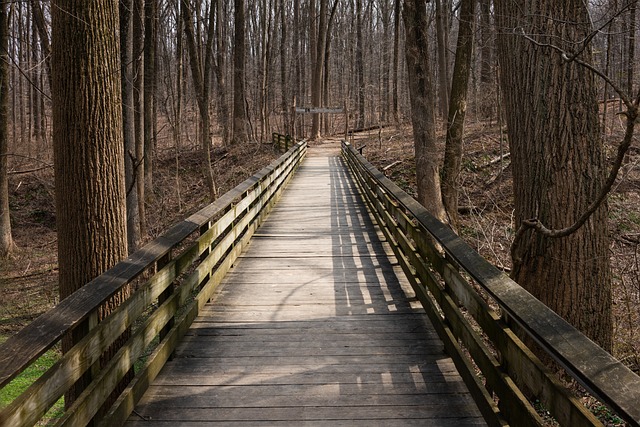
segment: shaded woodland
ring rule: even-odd
[[[61,299],[189,212],[226,192],[230,175],[249,176],[244,160],[276,156],[264,153],[274,131],[320,142],[324,137],[369,135],[381,168],[398,171],[425,208],[460,234],[471,234],[469,216],[479,211],[466,195],[481,190],[469,176],[490,170],[493,181],[506,179],[508,196],[501,227],[504,237],[484,239],[500,245],[502,254],[494,260],[520,284],[614,355],[621,355],[637,373],[640,368],[639,309],[640,303],[638,183],[635,178],[640,98],[637,52],[638,23],[637,0],[552,1],[514,0],[155,0],[100,1],[109,20],[109,52],[86,65],[80,55],[85,38],[69,31],[82,13],[94,13],[68,1],[0,2],[0,252],[6,277],[19,278],[40,260],[28,255],[58,250],[59,261],[48,258],[47,274],[60,282]],[[103,242],[101,231],[76,232],[92,221],[75,215],[82,205],[92,219],[100,206],[109,219],[116,210],[122,214],[108,233],[118,243],[107,242],[94,269],[80,274],[77,267]],[[99,148],[102,140],[107,151],[97,154],[99,165],[91,176],[81,158],[69,150],[71,137],[80,146]],[[345,115],[294,114],[296,106],[345,107]],[[92,130],[85,108],[104,96],[104,107]],[[108,92],[79,92],[106,77],[110,78]],[[33,250],[43,227],[54,244]],[[10,334],[20,325],[2,314],[3,334]],[[387,155],[408,141],[410,154]],[[54,295],[33,311],[33,317],[59,298]],[[616,314],[614,304],[625,304],[624,315]],[[477,145],[483,131],[490,143]],[[87,72],[102,67],[105,72],[94,76]],[[484,158],[483,167],[472,163]]]

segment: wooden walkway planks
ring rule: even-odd
[[[272,213],[255,235],[248,249],[229,274],[214,300],[203,311],[178,349],[174,360],[168,363],[141,401],[127,423],[131,426],[272,425],[349,426],[368,425],[418,425],[441,426],[484,425],[484,421],[413,294],[382,236],[378,233],[340,159],[335,155],[315,154],[312,148],[309,155]]]

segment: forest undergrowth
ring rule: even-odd
[[[0,343],[59,302],[58,291],[57,248],[53,169],[50,165],[52,159],[33,158],[29,152],[13,159],[9,184],[12,231],[17,248],[9,259],[0,261]],[[201,152],[195,138],[183,142],[176,160],[176,149],[166,131],[159,134],[154,174],[154,191],[146,202],[148,232],[145,242],[155,238],[172,225],[207,205],[207,192],[201,169]],[[229,146],[214,145],[211,150],[213,168],[219,195],[223,194],[264,167],[280,155],[270,144],[246,143]]]
[[[470,121],[467,125],[464,141],[464,151],[460,181],[460,225],[459,235],[491,263],[508,274],[511,268],[510,247],[514,237],[513,218],[514,211],[511,172],[508,143],[504,131],[495,123]],[[614,356],[640,375],[640,150],[632,146],[608,200],[609,214],[610,256],[612,276],[614,331]],[[369,131],[367,135],[360,135],[354,144],[359,147],[365,145],[364,153],[366,158],[380,170],[387,168],[384,174],[412,196],[416,196],[414,151],[410,125]],[[614,121],[607,132],[605,147],[610,165],[623,134],[623,125],[616,126]],[[583,401],[608,426],[625,425],[617,417],[607,420],[610,415],[604,406],[592,398],[585,395]],[[444,145],[444,131],[440,123],[438,130],[438,139]],[[444,146],[438,152],[444,153]]]
[[[13,234],[18,250],[8,259],[0,262],[0,343],[58,302],[57,261],[53,171],[50,158],[34,160],[28,152],[13,159],[10,181],[10,196]],[[463,166],[460,181],[460,235],[485,258],[507,274],[510,270],[510,245],[513,238],[513,202],[509,150],[505,132],[495,122],[469,121],[465,132]],[[632,147],[612,193],[608,199],[609,213],[610,253],[613,277],[614,355],[636,372],[640,374],[640,150]],[[154,192],[147,202],[148,240],[159,235],[170,226],[207,204],[207,193],[200,166],[201,153],[195,141],[184,141],[176,159],[176,150],[167,132],[160,132],[154,176]],[[414,153],[411,128],[408,124],[364,131],[356,135],[354,145],[364,148],[365,157],[412,196],[416,194]],[[223,194],[279,156],[270,144],[247,143],[226,147],[219,144],[212,147],[213,168],[219,195]],[[607,133],[606,146],[609,157],[613,157],[623,129],[613,122]],[[438,140],[444,142],[444,133],[439,123]]]
[[[513,200],[509,151],[506,135],[495,123],[483,122],[469,122],[465,133],[463,165],[460,180],[460,236],[500,270],[510,273],[510,246],[514,236],[513,221]],[[608,202],[609,214],[610,254],[613,279],[614,354],[635,372],[640,374],[640,150],[632,146]],[[410,125],[372,131],[360,137],[357,146],[366,145],[364,155],[380,170],[391,165],[384,174],[415,198],[416,192],[414,157]],[[622,135],[623,128],[614,126],[607,135],[606,146],[608,156],[611,161]],[[443,130],[440,124],[438,140],[444,141]],[[444,153],[444,146],[439,152]]]

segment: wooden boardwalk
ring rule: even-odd
[[[226,279],[216,296],[198,318],[170,361],[149,389],[128,421],[127,426],[265,425],[388,426],[412,425],[431,426],[484,425],[484,421],[413,294],[382,236],[371,221],[355,187],[335,150],[312,149],[280,201]]]

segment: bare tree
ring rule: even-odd
[[[405,24],[406,40],[406,57],[409,75],[412,120],[415,149],[418,201],[433,215],[441,220],[445,220],[445,213],[441,196],[439,170],[438,166],[433,103],[434,94],[431,78],[432,74],[429,66],[428,49],[427,21],[425,0],[405,0],[403,14]]]
[[[235,142],[243,142],[247,140],[249,135],[245,102],[246,102],[245,85],[246,40],[245,35],[245,0],[234,0],[235,9],[234,14],[234,48],[233,61],[234,65],[233,74],[233,136],[232,140]]]
[[[56,212],[58,242],[59,286],[62,300],[125,257],[127,253],[126,215],[125,210],[124,150],[122,124],[119,45],[118,34],[118,0],[97,0],[90,2],[78,2],[74,0],[54,0],[52,6],[52,63],[53,135],[55,158]],[[67,350],[85,334],[88,326],[86,322],[74,330],[72,339],[63,339],[63,351]],[[103,316],[127,296],[125,289],[101,310]],[[73,388],[64,403],[69,407],[80,389]]]
[[[181,0],[181,11],[189,54],[192,78],[195,86],[201,126],[201,142],[203,174],[212,200],[217,199],[217,191],[212,171],[210,150],[211,144],[211,128],[209,108],[209,99],[213,54],[212,48],[215,31],[215,0],[209,5],[206,45],[204,52],[204,62],[196,45],[193,23],[192,10],[189,0]]]
[[[467,104],[467,95],[468,85],[471,69],[475,12],[475,0],[461,0],[460,19],[456,52],[446,132],[446,139],[445,154],[442,175],[442,197],[451,227],[457,230],[458,222],[458,201],[459,177],[461,166],[463,148],[462,143]]]
[[[498,27],[498,53],[501,69],[501,87],[504,95],[512,161],[516,227],[520,229],[512,246],[513,268],[512,277],[539,299],[606,349],[612,349],[611,284],[606,204],[598,205],[582,226],[561,237],[539,232],[533,227],[521,227],[532,222],[562,228],[573,224],[597,197],[605,182],[605,160],[599,132],[597,95],[593,73],[575,61],[567,61],[563,53],[543,46],[553,44],[567,52],[575,52],[575,59],[585,63],[591,63],[591,47],[587,42],[592,36],[589,14],[585,3],[578,0],[565,1],[495,0]]]
[[[5,258],[13,251],[14,245],[11,229],[9,204],[8,181],[8,143],[9,137],[8,133],[9,105],[9,59],[8,55],[9,41],[9,37],[8,2],[2,0],[0,3],[0,258]]]

